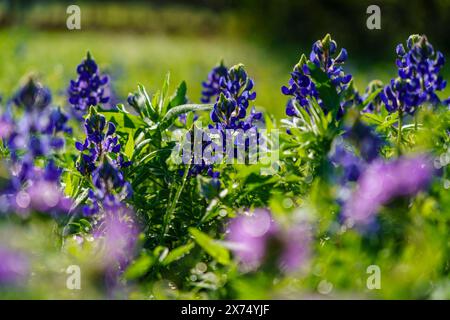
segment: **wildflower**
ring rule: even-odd
[[[241,129],[245,132],[253,128],[256,129],[256,123],[262,119],[262,113],[258,112],[252,107],[248,116],[247,111],[251,100],[252,102],[256,97],[256,93],[252,91],[254,84],[253,80],[249,78],[242,64],[237,65],[227,69],[222,62],[219,66],[215,67],[210,73],[207,81],[202,84],[204,88],[202,102],[210,102],[215,99],[214,105],[210,115],[214,125],[209,125],[211,126],[201,134],[206,138],[202,146],[202,151],[206,148],[216,147],[226,152],[226,130],[236,130]],[[219,173],[214,171],[211,163],[202,158],[202,163],[193,165],[190,170],[189,175],[196,175],[202,172],[207,172],[213,179],[214,188],[217,186]],[[222,146],[218,146],[211,138],[212,133],[222,135]],[[235,141],[235,144],[244,143],[248,150],[249,139],[243,142]]]
[[[349,141],[358,148],[360,155],[365,162],[370,162],[377,158],[384,143],[383,139],[377,134],[373,128],[364,124],[360,121],[356,120],[350,128],[345,128],[345,133],[344,131],[343,137]]]
[[[90,216],[102,212],[102,203],[111,197],[115,197],[119,202],[125,198],[131,196],[132,192],[131,186],[125,179],[122,170],[132,164],[130,161],[126,161],[120,153],[121,147],[116,134],[116,129],[114,124],[106,121],[105,117],[97,112],[92,106],[85,120],[85,127],[86,137],[83,143],[76,141],[76,147],[81,153],[76,164],[77,170],[84,175],[91,176],[94,188],[89,191],[89,204],[83,208],[83,215]]]
[[[119,201],[111,195],[107,197],[103,203],[104,213],[105,216],[102,224],[100,224],[99,229],[94,231],[94,235],[103,237],[104,241],[105,262],[110,266],[115,264],[121,272],[122,272],[133,257],[138,238],[139,230],[135,217],[131,209]]]
[[[107,86],[108,82],[108,77],[100,74],[98,66],[92,57],[88,51],[87,58],[78,65],[77,70],[78,76],[77,80],[71,80],[68,92],[69,97],[68,101],[72,105],[74,113],[80,120],[88,110],[89,106],[96,106],[99,104],[103,104],[108,102],[110,98],[107,94],[108,90]]]
[[[218,128],[229,129],[235,129],[242,128],[244,123],[241,119],[245,119],[249,105],[249,102],[256,98],[256,93],[252,91],[254,84],[253,80],[249,78],[242,64],[239,64],[230,68],[225,75],[222,75],[219,80],[219,88],[216,94],[216,101],[211,112],[211,118],[213,122],[215,122]],[[256,117],[253,115],[252,119]]]
[[[342,142],[342,144],[337,144],[329,158],[334,165],[343,169],[343,172],[340,179],[343,184],[349,181],[357,181],[361,174],[365,166],[365,162],[363,160],[356,156],[354,152],[345,147]]]
[[[337,55],[337,43],[327,34],[323,40],[319,40],[314,43],[310,55],[310,61],[323,71],[331,81],[331,84],[335,87],[338,94],[342,93],[347,89],[352,78],[351,74],[345,74],[343,70],[342,66],[347,59],[347,51],[343,48]],[[299,62],[294,68],[289,81],[289,86],[283,86],[280,91],[285,95],[294,97],[288,101],[286,108],[286,114],[294,117],[298,115],[297,105],[308,110],[312,98],[316,99],[325,112],[329,111],[321,99],[315,84],[310,75],[310,70],[308,66],[308,60],[305,55],[302,55]],[[343,115],[344,111],[345,102],[344,100],[338,113],[339,118]]]
[[[79,172],[85,175],[93,172],[98,167],[98,161],[108,156],[119,159],[119,166],[127,166],[131,163],[125,162],[118,157],[121,149],[121,146],[115,133],[116,129],[114,124],[110,122],[107,122],[104,116],[96,112],[95,108],[91,107],[88,116],[86,117],[84,126],[85,128],[86,137],[83,143],[77,141],[75,145],[78,150],[82,152],[76,165]]]
[[[14,104],[20,107],[24,107],[28,112],[33,111],[41,111],[45,109],[50,105],[52,98],[49,88],[45,87],[41,84],[32,78],[30,78],[24,86],[20,88],[13,98]]]
[[[253,270],[265,263],[273,263],[269,260],[274,258],[278,267],[283,271],[289,272],[297,270],[306,260],[309,252],[310,232],[305,225],[300,225],[294,226],[287,230],[283,229],[274,221],[272,216],[268,210],[262,209],[256,209],[250,216],[239,216],[231,220],[229,226],[227,233],[227,240],[238,258],[245,268]]]
[[[46,155],[51,151],[61,149],[64,144],[64,139],[57,134],[62,133],[71,133],[71,128],[67,126],[68,117],[59,109],[50,107],[51,99],[51,95],[49,90],[33,79],[31,77],[28,82],[17,92],[13,101],[16,105],[25,109],[25,113],[18,121],[14,121],[10,111],[2,115],[3,120],[8,122],[8,127],[7,144],[12,154],[13,159],[15,159],[19,151],[25,151],[25,155],[29,155],[33,158]]]
[[[398,70],[398,77],[391,80],[390,84],[385,87],[381,95],[383,101],[388,112],[394,112],[398,111],[413,114],[421,104],[428,103],[434,106],[442,102],[435,92],[442,91],[446,86],[446,82],[440,74],[440,72],[445,62],[443,54],[438,51],[436,52],[425,36],[413,35],[407,39],[407,51],[402,44],[399,44],[396,49],[397,58],[396,63]]]
[[[221,91],[221,87],[220,82],[222,77],[227,77],[228,73],[228,69],[224,65],[222,60],[218,66],[214,67],[208,75],[208,79],[202,83],[203,88],[201,101],[204,103],[209,103],[214,100],[218,97]]]
[[[344,217],[349,220],[358,225],[367,225],[373,221],[377,212],[382,206],[387,204],[397,197],[406,197],[413,196],[427,187],[430,182],[433,175],[433,168],[429,158],[423,155],[408,158],[404,157],[389,162],[385,162],[380,159],[372,162],[362,174],[358,181],[357,187],[350,198],[344,206]]]
[[[26,256],[18,251],[12,250],[8,248],[0,246],[0,286],[12,285],[16,285],[25,280],[29,273],[29,262]]]

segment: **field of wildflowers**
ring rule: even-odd
[[[443,93],[447,83],[441,73],[446,60],[425,35],[412,35],[392,50],[396,72],[389,81],[372,80],[364,91],[357,91],[354,78],[344,66],[352,56],[327,34],[313,45],[286,74],[286,84],[277,89],[284,113],[280,122],[266,109],[258,107],[259,86],[242,63],[231,66],[222,60],[205,75],[199,99],[189,99],[190,82],[172,83],[168,73],[159,90],[151,92],[136,82],[136,90],[123,100],[113,92],[114,78],[101,69],[102,63],[92,51],[81,57],[61,92],[52,92],[37,75],[27,76],[12,96],[2,96],[0,122],[0,298],[59,299],[308,299],[312,298],[407,299],[450,299],[450,173],[450,100]]]

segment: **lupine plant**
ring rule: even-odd
[[[22,298],[171,299],[338,298],[352,296],[359,298],[449,298],[450,250],[448,243],[450,215],[449,178],[450,115],[446,98],[441,95],[446,83],[441,74],[445,56],[434,49],[425,36],[414,35],[396,49],[398,74],[386,85],[375,79],[361,95],[344,66],[349,56],[329,34],[313,44],[310,56],[302,54],[280,92],[288,98],[280,128],[268,113],[254,107],[259,84],[250,77],[251,71],[240,64],[227,68],[223,62],[213,68],[203,83],[200,102],[189,100],[187,83],[181,82],[172,92],[169,73],[161,89],[149,91],[142,85],[113,108],[108,108],[110,82],[89,53],[76,70],[78,78],[70,82],[65,105],[53,106],[50,90],[32,77],[9,99],[3,101],[0,118],[0,297]],[[180,151],[193,151],[196,145],[180,146],[199,132],[201,156],[210,146],[222,151],[231,146],[233,160],[240,143],[248,152],[253,145],[265,142],[262,129],[280,131],[277,163],[249,163],[195,161],[195,156],[183,156]],[[83,290],[67,291],[64,271],[68,266],[79,266],[83,274]],[[216,142],[214,134],[225,137],[227,130],[240,130],[245,134],[256,132],[257,140],[233,138],[230,144]],[[382,286],[372,291],[367,285],[367,267],[377,265],[382,273]]]

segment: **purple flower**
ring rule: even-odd
[[[85,120],[85,127],[86,137],[83,143],[79,142],[74,143],[76,147],[81,153],[79,159],[76,165],[78,171],[84,175],[91,174],[98,166],[98,162],[106,156],[112,157],[120,160],[117,164],[129,165],[122,158],[118,159],[121,146],[115,133],[116,129],[114,124],[110,122],[107,122],[104,116],[96,112],[95,108],[91,107],[88,115]]]
[[[57,134],[61,132],[70,133],[72,129],[67,126],[68,117],[59,109],[54,109],[50,107],[51,98],[50,91],[32,78],[18,92],[12,101],[19,107],[24,107],[25,111],[21,118],[15,121],[12,116],[10,109],[2,115],[3,121],[8,122],[7,145],[12,154],[12,158],[16,159],[17,153],[25,151],[25,154],[30,154],[33,158],[46,155],[52,150],[60,149],[64,144],[64,140]]]
[[[212,99],[214,101],[219,95],[221,91],[220,81],[222,77],[227,77],[228,73],[228,69],[224,65],[222,60],[218,66],[214,67],[208,75],[208,79],[202,83],[203,88],[201,101],[204,103],[210,103]]]
[[[337,43],[333,41],[328,33],[323,40],[318,40],[313,44],[310,56],[310,61],[327,74],[338,94],[342,93],[351,85],[352,76],[344,73],[342,66],[347,59],[347,51],[343,48],[337,55]],[[300,115],[297,106],[304,108],[308,110],[312,98],[316,99],[325,112],[328,111],[322,101],[315,85],[310,75],[310,71],[308,65],[308,60],[305,55],[302,55],[299,62],[294,68],[288,86],[283,86],[280,91],[285,95],[294,97],[288,101],[286,108],[286,115],[294,117]],[[359,102],[357,91],[353,90],[353,97],[342,102],[338,115],[340,118],[344,112],[344,108],[351,104]]]
[[[108,77],[100,74],[97,64],[88,51],[87,57],[77,68],[78,77],[77,80],[71,80],[68,92],[68,100],[73,108],[73,112],[78,119],[81,119],[87,111],[90,106],[96,106],[99,104],[103,104],[108,102],[110,98],[107,94],[109,91],[107,86],[108,82]]]
[[[102,204],[102,218],[98,226],[94,231],[94,237],[104,239],[104,261],[106,266],[117,271],[123,271],[126,266],[134,256],[134,250],[137,243],[139,232],[139,228],[134,214],[132,210],[112,195],[108,195],[104,200]]]
[[[312,234],[309,226],[305,224],[299,224],[293,227],[292,227],[283,234],[281,236],[281,242],[283,249],[282,253],[279,259],[279,264],[281,269],[286,272],[294,272],[300,268],[308,259],[310,255],[310,244],[312,240]]]
[[[378,157],[381,149],[385,142],[375,131],[373,128],[364,124],[360,121],[356,120],[354,124],[349,128],[345,128],[345,133],[344,131],[343,137],[353,143],[358,149],[360,155],[364,161],[370,162]]]
[[[278,227],[277,226],[268,210],[262,209],[256,209],[251,216],[239,216],[231,220],[228,231],[227,241],[231,242],[234,245],[235,253],[242,263],[252,268],[258,267],[261,263],[266,254],[266,250],[268,238],[273,235]]]
[[[29,263],[27,257],[23,254],[14,250],[9,249],[5,247],[0,247],[0,286],[16,285],[25,280],[29,274]]]
[[[17,165],[20,171],[15,175],[10,175],[9,180],[8,187],[1,190],[1,196],[7,200],[3,205],[1,211],[8,212],[14,212],[21,215],[27,215],[32,211],[55,215],[65,214],[71,209],[72,201],[63,194],[59,183],[61,170],[54,165],[53,161],[49,161],[47,165],[44,169],[39,168],[27,162]]]
[[[125,180],[122,169],[130,165],[131,161],[125,161],[124,157],[120,154],[121,146],[115,133],[116,129],[114,124],[106,121],[105,117],[101,114],[97,113],[94,107],[91,107],[88,115],[85,120],[85,126],[86,138],[83,143],[76,141],[76,147],[81,153],[76,164],[78,171],[84,175],[91,176],[94,188],[90,190],[88,199],[90,203],[83,208],[83,215],[90,216],[101,212],[102,204],[109,196],[118,197],[118,201],[122,200],[127,197],[131,196],[132,192],[131,185]]]
[[[211,115],[212,122],[215,122],[218,128],[229,129],[236,129],[241,128],[245,124],[242,120],[246,118],[247,110],[249,106],[249,102],[256,98],[256,93],[252,91],[254,85],[253,80],[248,77],[243,65],[239,64],[227,70],[222,64],[220,68],[220,76],[217,83],[215,83],[210,85],[214,88],[209,91],[208,101],[215,97],[215,103]],[[253,116],[248,122],[256,118]]]
[[[248,116],[247,111],[251,100],[252,102],[256,97],[256,93],[252,91],[254,84],[252,79],[248,77],[243,65],[239,64],[228,69],[222,63],[210,72],[207,81],[202,84],[204,88],[202,102],[208,102],[215,100],[214,106],[211,112],[211,119],[215,124],[209,126],[209,130],[202,132],[206,139],[202,146],[203,149],[210,147],[213,143],[209,137],[212,132],[222,135],[223,144],[221,147],[223,151],[226,152],[226,129],[236,130],[240,129],[245,132],[253,128],[257,130],[256,123],[262,120],[262,113],[258,112],[252,107]],[[213,166],[202,160],[202,164],[195,164],[190,167],[189,175],[196,175],[203,172],[207,172],[213,179],[214,186],[217,186],[219,173],[213,171]],[[235,141],[235,146],[243,142],[247,151],[250,139],[246,139],[246,141]],[[214,147],[220,147],[214,144]],[[260,138],[258,133],[257,139]]]
[[[330,161],[336,166],[342,168],[342,174],[340,177],[340,183],[344,184],[349,181],[357,181],[365,167],[365,162],[354,154],[355,153],[347,148],[342,144],[337,144],[333,152],[330,156]]]
[[[14,104],[20,107],[24,107],[28,111],[36,110],[39,111],[45,109],[50,105],[52,98],[49,88],[43,86],[32,78],[30,78],[24,86],[20,88],[13,98]]]
[[[357,187],[350,198],[344,206],[343,214],[345,218],[358,225],[366,225],[373,222],[376,214],[380,208],[398,197],[404,197],[413,196],[427,187],[430,182],[433,175],[433,167],[429,158],[423,154],[415,157],[408,158],[404,157],[389,162],[385,162],[380,159],[372,162],[362,174],[358,181]]]
[[[7,139],[11,134],[14,130],[14,121],[9,113],[5,113],[0,116],[0,139],[6,138]]]
[[[434,106],[442,102],[435,92],[442,91],[446,86],[446,82],[440,74],[440,72],[445,62],[443,54],[438,51],[436,52],[425,36],[413,35],[408,38],[406,51],[403,44],[399,44],[396,49],[397,57],[396,64],[398,68],[398,77],[391,80],[390,84],[386,86],[380,96],[384,103],[388,112],[395,112],[399,110],[406,113],[413,114],[421,104],[428,103]]]
[[[255,209],[253,213],[247,216],[241,215],[231,220],[227,232],[227,240],[231,248],[246,269],[253,270],[266,263],[271,263],[274,261],[267,261],[275,257],[277,266],[283,271],[288,272],[292,272],[296,270],[306,261],[309,254],[309,245],[311,238],[311,233],[306,224],[298,224],[286,230],[281,228],[274,220],[269,211],[265,209]]]
[[[32,78],[16,93],[13,101],[16,106],[23,107],[23,112],[18,120],[13,119],[10,108],[2,116],[2,120],[8,123],[7,133],[4,137],[10,152],[12,162],[7,187],[2,189],[1,195],[4,201],[2,211],[7,212],[14,212],[22,214],[27,214],[32,211],[51,213],[67,212],[70,204],[61,191],[59,181],[61,170],[57,168],[52,160],[48,161],[44,170],[34,165],[37,158],[49,158],[55,150],[62,148],[64,144],[64,138],[57,135],[62,132],[70,133],[71,129],[66,125],[68,118],[60,109],[55,109],[50,106],[51,98],[50,91]]]

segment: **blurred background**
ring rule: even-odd
[[[280,0],[177,0],[137,1],[76,1],[81,9],[81,30],[68,30],[66,26],[67,8],[74,1],[44,1],[0,0],[0,95],[6,98],[17,88],[23,75],[35,72],[58,96],[54,97],[57,103],[65,105],[64,94],[70,79],[75,77],[75,68],[89,49],[100,66],[101,70],[110,75],[117,100],[122,101],[140,82],[152,91],[160,87],[166,73],[170,70],[173,87],[183,80],[187,80],[189,97],[193,101],[199,101],[202,81],[212,67],[223,58],[227,66],[243,62],[256,83],[257,98],[256,103],[280,118],[284,115],[285,97],[280,94],[280,87],[288,81],[290,71],[302,53],[309,54],[313,42],[330,32],[340,47],[346,47],[350,56],[345,71],[353,73],[358,90],[363,91],[369,81],[376,78],[386,81],[395,75],[395,46],[413,33],[426,34],[433,45],[447,56],[450,50],[447,32],[450,25],[450,0],[406,1],[393,0],[377,1],[345,0],[333,1],[302,0],[298,1]],[[370,30],[366,27],[367,7],[373,3],[381,7],[381,30]],[[443,75],[448,77],[449,69],[446,65]]]

